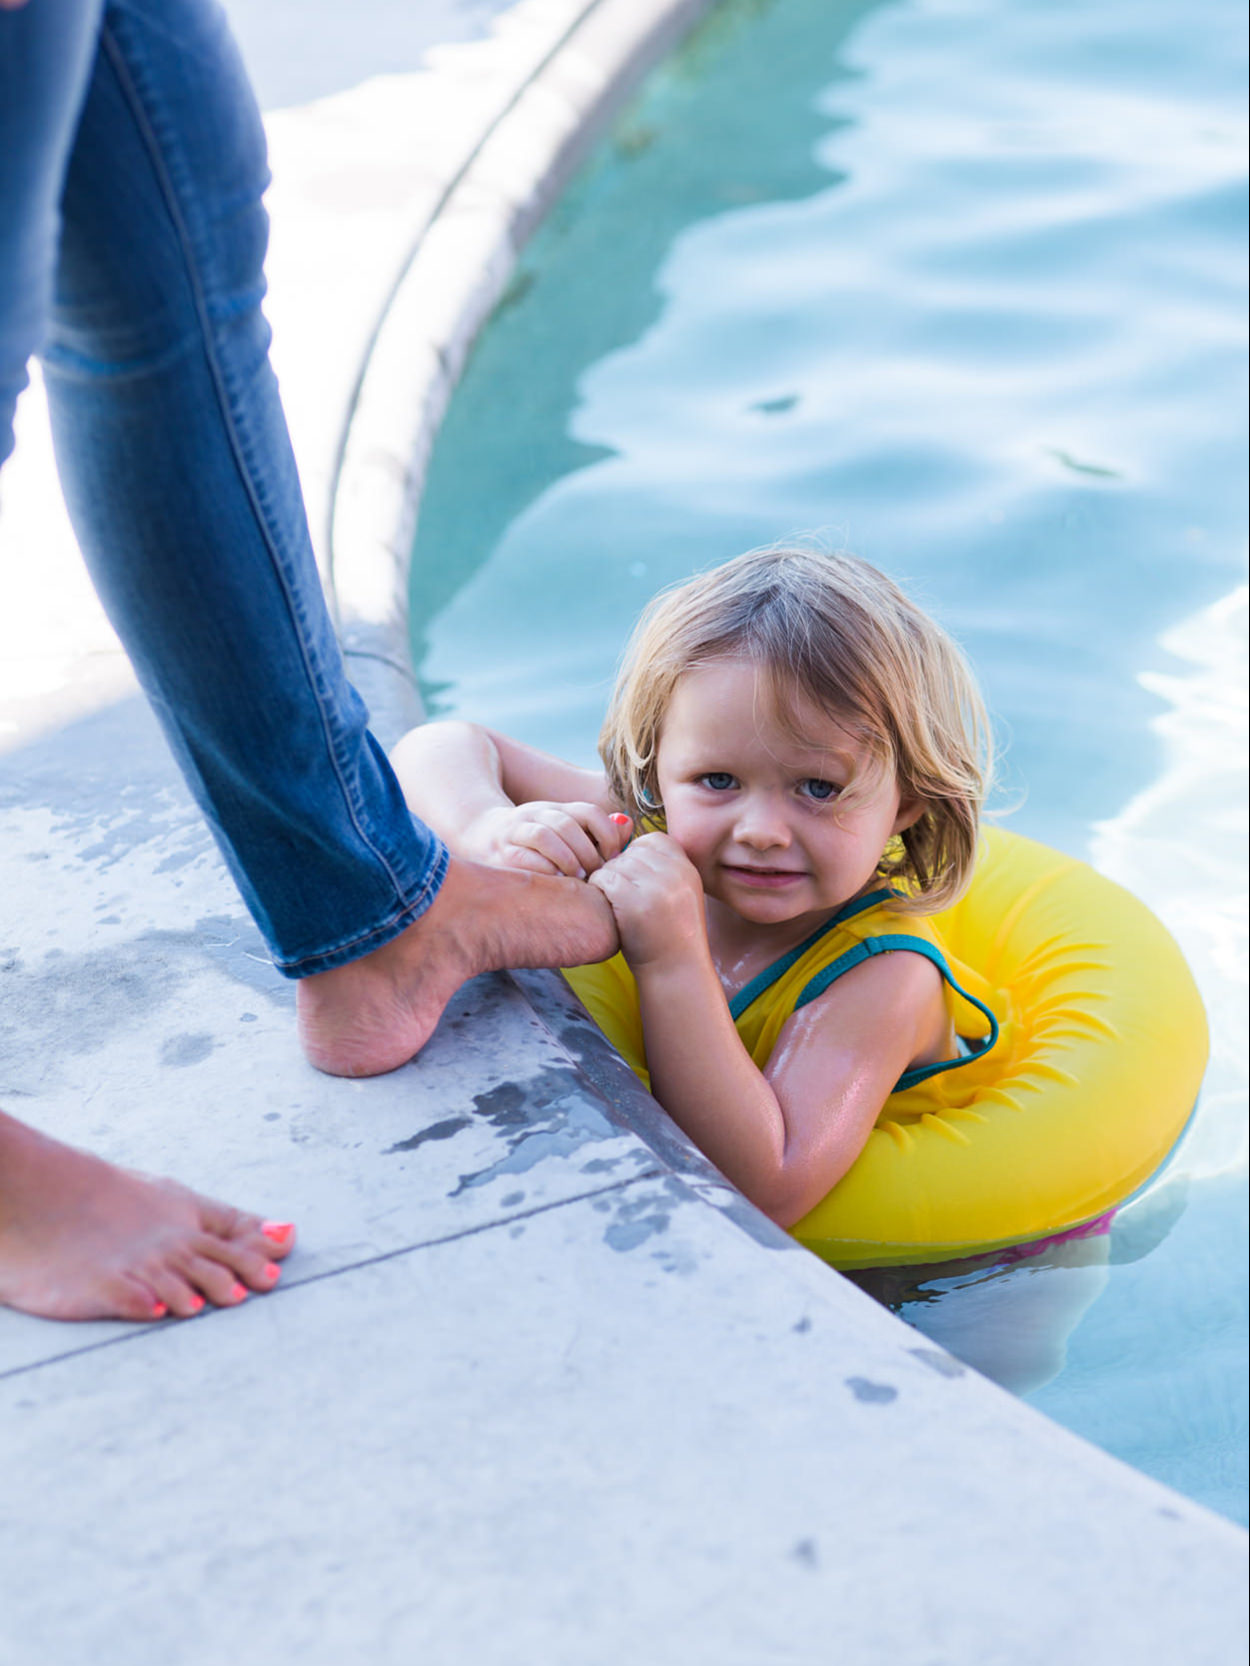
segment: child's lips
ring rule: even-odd
[[[725,872],[740,883],[765,888],[782,888],[801,880],[804,876],[803,870],[798,870],[730,864],[725,864]]]

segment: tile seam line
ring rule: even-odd
[[[506,1228],[581,1203],[622,1192],[640,1184],[671,1176],[680,1180],[680,1175],[662,1164],[654,1164],[642,1172],[619,1181],[460,1230],[386,1251],[280,1283],[270,1291],[250,1293],[268,1302],[316,1284],[428,1250]],[[39,1360],[0,1370],[0,1384],[90,1354],[166,1335],[187,1322],[176,1320],[147,1323],[118,1335],[83,1344]],[[210,1307],[194,1317],[200,1322],[235,1309]]]
[[[333,572],[334,505],[340,485],[352,424],[358,407],[366,377],[388,315],[423,242],[481,156],[481,152],[537,79],[543,74],[605,0],[588,0],[572,21],[568,23],[521,82],[513,88],[476,137],[468,154],[464,156],[444,183],[433,206],[419,218],[407,241],[407,249],[377,315],[365,344],[348,399],[334,449],[323,537],[329,568]]]

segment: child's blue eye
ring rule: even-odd
[[[835,784],[823,779],[812,778],[803,782],[803,789],[807,795],[819,801],[823,801],[836,796],[840,790]]]
[[[729,772],[709,772],[700,777],[702,784],[715,791],[727,791],[735,785],[735,779]]]

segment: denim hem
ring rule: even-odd
[[[434,901],[445,879],[450,857],[449,852],[444,848],[436,865],[417,899],[403,905],[383,921],[365,932],[326,949],[287,962],[274,957],[274,966],[286,978],[297,980],[348,964],[385,945],[422,917]]]

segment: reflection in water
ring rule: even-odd
[[[1107,1284],[1111,1242],[1105,1233],[1091,1237],[1071,1239],[1010,1265],[988,1264],[985,1257],[934,1266],[871,1270],[845,1275],[958,1359],[1014,1393],[1025,1395],[1050,1383],[1063,1370],[1069,1338]]]

